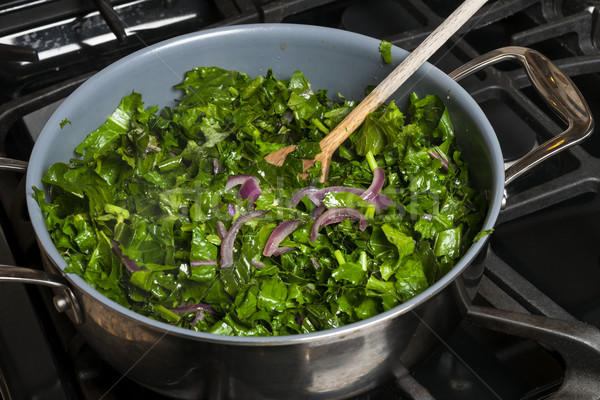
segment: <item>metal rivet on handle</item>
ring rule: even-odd
[[[71,304],[70,300],[68,296],[63,294],[64,295],[57,295],[53,298],[53,302],[56,310],[61,313],[65,312],[70,309],[71,305]]]

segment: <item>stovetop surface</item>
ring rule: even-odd
[[[508,188],[508,206],[501,214],[490,244],[490,264],[475,304],[497,307],[495,292],[508,293],[513,299],[505,303],[517,310],[564,318],[573,317],[600,327],[600,246],[600,202],[598,178],[600,174],[600,139],[595,133],[588,141],[538,167]],[[108,366],[89,348],[66,319],[48,307],[47,290],[4,283],[0,296],[0,398],[85,399],[164,398],[128,380]],[[393,382],[358,398],[377,400],[419,398],[421,387],[434,399],[543,399],[561,386],[566,367],[558,354],[533,341],[491,331],[463,322],[439,349],[410,372],[415,391],[408,393]],[[434,56],[434,63],[447,72],[477,55],[501,46],[519,44],[536,48],[554,60],[572,77],[596,115],[599,110],[600,56],[586,38],[596,38],[597,3],[593,1],[528,1],[493,1],[470,33],[461,33],[462,39],[450,50]],[[184,1],[157,2],[172,14],[189,15],[177,8],[194,10],[194,17],[176,25],[178,34],[221,24],[268,21],[324,25],[349,30],[384,39],[411,51],[430,30],[455,8],[460,1],[412,0],[276,2],[258,1],[195,2],[193,7]],[[517,66],[500,65],[482,78],[463,82],[485,111],[499,136],[507,163],[529,150],[534,143],[559,133],[563,124],[542,105]],[[16,74],[0,88],[0,99],[6,106],[22,96],[31,96],[66,78],[92,73],[118,57],[173,34],[162,30],[154,36],[145,31],[119,44],[99,15],[90,15],[90,2],[83,2],[78,24],[90,24],[105,39],[95,48],[73,50],[81,58],[56,68],[55,74],[0,62],[0,80]],[[30,230],[17,228],[27,224],[26,214],[12,193],[22,189],[23,182],[13,174],[1,173],[3,210],[0,216],[5,240],[0,240],[0,264],[41,265]],[[19,119],[2,133],[7,155],[26,160],[37,133]],[[114,2],[127,29],[144,23],[122,13],[127,7],[148,7],[152,3],[140,2]],[[63,54],[46,53],[52,44],[39,42],[43,63],[62,62]],[[546,312],[533,308],[537,300],[520,299],[529,295],[548,297],[550,306]],[[11,31],[0,42],[26,45],[27,36]],[[0,18],[8,16],[7,7],[23,6],[25,2],[1,1]],[[510,287],[513,278],[531,282],[536,289]],[[58,42],[68,44],[68,35],[60,34]],[[509,280],[501,279],[505,268],[511,271]],[[38,113],[27,108],[27,118]],[[63,13],[54,20],[69,20]],[[279,17],[281,9],[291,15]],[[28,80],[23,70],[35,78]],[[89,66],[88,58],[97,62]]]

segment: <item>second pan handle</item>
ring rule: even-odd
[[[60,290],[64,293],[55,296],[53,300],[57,311],[62,312],[68,311],[74,322],[78,325],[83,323],[84,319],[83,311],[81,307],[80,303],[71,288],[66,284],[62,282],[57,278],[43,271],[29,268],[0,264],[0,282],[24,283],[45,286]]]
[[[451,72],[449,76],[457,81],[481,70],[486,67],[502,61],[511,60],[519,62],[526,71],[535,88],[541,96],[553,110],[568,126],[566,130],[532,150],[514,163],[505,171],[505,187],[516,178],[546,159],[586,139],[593,131],[594,121],[587,103],[571,79],[548,59],[537,51],[528,48],[512,46],[497,49],[476,58]]]

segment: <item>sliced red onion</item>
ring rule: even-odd
[[[191,326],[193,326],[200,321],[204,319],[205,315],[203,311],[198,311],[195,316],[193,320],[192,321]]]
[[[234,187],[238,185],[242,185],[248,180],[253,180],[258,186],[259,182],[260,182],[258,178],[250,175],[235,175],[233,176],[228,177],[227,182],[225,186],[225,190],[229,190]]]
[[[393,203],[393,200],[387,196],[379,193],[381,190],[385,181],[385,171],[381,168],[377,167],[374,171],[374,174],[372,182],[368,189],[364,190],[359,188],[339,186],[333,186],[305,192],[301,195],[308,195],[312,202],[317,206],[321,205],[328,192],[350,192],[360,197],[364,200],[376,206],[376,211],[379,212]],[[292,197],[295,198],[298,193]]]
[[[262,191],[258,185],[258,179],[254,180],[255,179],[247,179],[242,185],[238,193],[239,197],[243,199],[249,199],[252,206],[256,200],[260,195]]]
[[[316,269],[320,269],[321,267],[317,260],[314,258],[312,258],[310,259],[313,265]]]
[[[206,261],[193,261],[189,264],[192,266],[209,265],[215,265],[217,264],[216,260],[210,260]]]
[[[257,260],[252,260],[251,262],[251,266],[258,268],[264,268],[265,266],[266,265],[262,262]]]
[[[376,167],[373,172],[373,179],[371,184],[368,189],[367,189],[359,196],[364,200],[371,203],[377,196],[381,190],[385,181],[385,173],[383,169],[379,167]]]
[[[225,190],[229,190],[235,186],[242,185],[238,193],[239,197],[243,199],[250,199],[250,204],[253,205],[256,200],[260,195],[262,191],[259,186],[260,182],[258,178],[250,175],[237,175],[228,177],[227,182],[225,186]]]
[[[355,194],[359,196],[364,192],[364,189],[356,188],[352,187],[336,186],[330,186],[332,187],[327,187],[319,190],[313,193],[309,193],[309,198],[317,205],[322,203],[327,193],[332,192],[336,193],[337,192],[350,192]]]
[[[359,221],[359,228],[362,232],[366,227],[367,221],[364,215],[359,211],[355,209],[347,207],[336,207],[326,211],[317,218],[312,226],[309,238],[312,243],[316,241],[320,227],[334,223],[338,223],[348,218],[354,219]]]
[[[378,212],[388,207],[393,201],[387,196],[379,193],[385,180],[385,173],[383,169],[378,168],[379,172],[374,173],[374,178],[370,187],[366,190],[352,187],[334,186],[319,189],[313,186],[306,187],[299,190],[290,198],[290,207],[296,207],[304,196],[308,196],[311,201],[317,206],[321,206],[326,195],[330,192],[350,192],[362,198],[366,201],[375,205]],[[322,209],[319,209],[315,216],[319,216]]]
[[[320,204],[315,208],[313,213],[312,218],[318,218],[326,209],[325,205],[324,204]]]
[[[300,202],[306,195],[309,195],[309,199],[310,198],[310,194],[317,192],[321,190],[316,187],[312,186],[308,186],[310,187],[305,187],[297,191],[290,199],[290,207],[296,207]]]
[[[393,203],[393,200],[380,192],[383,187],[386,177],[385,172],[382,168],[376,167],[373,173],[373,179],[371,184],[368,189],[366,189],[360,197],[364,200],[376,206],[376,211],[380,212],[386,208]]]
[[[298,248],[286,246],[280,246],[282,247],[278,247],[273,251],[272,256],[273,257],[277,257],[290,251],[296,250]]]
[[[223,222],[219,221],[217,221],[216,224],[216,228],[218,236],[223,240],[227,233],[227,230]]]
[[[223,166],[221,166],[218,158],[214,158],[213,161],[213,171],[214,175],[215,175],[224,171],[224,170]]]
[[[278,133],[283,126],[288,124],[293,120],[294,116],[293,112],[292,111],[288,109],[284,115],[283,114],[282,118],[276,127],[276,130]]]
[[[128,257],[124,255],[123,255],[122,251],[119,246],[119,242],[116,241],[112,239],[110,239],[111,244],[115,252],[118,256],[121,261],[128,271],[133,272],[138,271],[143,269],[135,262]]]
[[[448,172],[449,167],[448,160],[444,157],[435,149],[432,149],[428,151],[428,155],[432,158],[440,160],[442,164],[443,169]]]
[[[374,203],[376,207],[376,211],[379,212],[385,209],[393,203],[393,200],[389,197],[381,193],[376,196]]]
[[[184,314],[192,312],[197,312],[191,324],[193,326],[204,318],[205,314],[203,313],[208,312],[212,314],[217,314],[213,307],[207,304],[193,304],[189,305],[185,305],[171,309],[174,313],[179,314]]]
[[[171,308],[171,312],[172,311],[177,314],[182,314],[199,311],[205,311],[209,312],[213,314],[217,314],[213,307],[208,304],[204,304],[200,303],[201,304],[197,304],[183,305],[175,308]]]
[[[231,267],[233,264],[233,247],[235,239],[242,225],[251,219],[256,218],[266,213],[266,210],[256,210],[243,215],[234,221],[230,229],[222,240],[220,251],[221,260],[220,261],[220,267],[224,269]]]
[[[236,211],[233,205],[229,204],[228,205],[228,213],[232,216],[234,216],[236,213]]]
[[[300,221],[294,220],[286,220],[277,226],[273,231],[269,237],[266,243],[265,247],[263,251],[263,255],[267,257],[271,257],[282,241],[289,235],[296,230],[299,225],[300,225]]]

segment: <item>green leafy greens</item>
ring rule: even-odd
[[[461,158],[447,110],[438,96],[412,97],[404,113],[393,102],[378,108],[339,150],[333,162],[327,186],[367,189],[373,183],[375,167],[385,170],[385,182],[378,196],[385,196],[390,203],[378,208],[352,191],[331,190],[315,202],[309,193],[291,205],[291,199],[302,189],[321,190],[319,165],[310,169],[308,179],[299,178],[303,158],[310,158],[320,151],[318,142],[357,105],[343,98],[332,101],[324,90],[313,90],[300,71],[285,80],[277,80],[271,71],[257,78],[212,66],[190,70],[178,87],[184,93],[173,108],[144,107],[140,93],[125,96],[110,118],[75,149],[82,157],[51,166],[42,183],[52,187],[50,200],[42,189],[34,189],[52,239],[68,265],[67,271],[81,276],[103,295],[141,314],[185,328],[226,335],[289,335],[333,328],[374,316],[420,293],[451,269],[479,233],[487,205],[480,194],[469,186],[467,166]],[[288,156],[283,168],[266,163],[264,155],[293,143],[299,148]],[[332,216],[345,211],[349,216],[321,226],[311,241],[311,230],[318,214],[332,211]],[[259,189],[243,184],[227,187],[231,177],[249,177]],[[273,247],[274,230],[290,228]],[[265,257],[264,250],[268,244],[280,252]],[[356,211],[365,219],[365,229],[360,229]],[[231,267],[223,267],[230,256]]]
[[[391,51],[392,45],[389,41],[381,40],[379,48],[383,61],[388,64],[392,62],[392,58]]]

